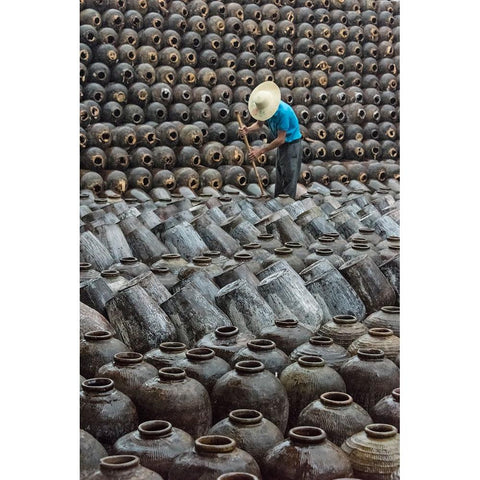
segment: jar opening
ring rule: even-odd
[[[85,333],[84,336],[85,339],[91,341],[105,340],[113,337],[113,334],[110,332],[102,330],[98,330],[96,331],[90,331]]]
[[[245,424],[257,424],[261,422],[263,418],[262,413],[256,410],[248,409],[238,409],[230,412],[229,415],[230,420],[234,423]]]
[[[213,453],[225,453],[233,451],[236,447],[236,441],[229,437],[221,435],[206,435],[199,438],[195,440],[195,448],[198,452]]]
[[[194,348],[186,351],[186,356],[189,360],[196,361],[202,361],[211,359],[215,357],[215,353],[212,349],[204,347],[200,347],[198,348]]]
[[[276,320],[275,322],[276,326],[283,328],[293,328],[297,326],[298,326],[298,320],[292,319],[285,319],[281,320]]]
[[[238,327],[232,326],[220,326],[222,327],[218,327],[215,331],[215,335],[220,338],[225,337],[232,337],[238,335],[239,331]]]
[[[341,324],[352,324],[357,323],[357,319],[355,316],[351,315],[338,315],[333,317],[333,318],[334,323]]]
[[[236,363],[234,367],[237,372],[241,374],[242,373],[248,374],[257,373],[264,371],[265,367],[263,363],[259,361],[251,360],[245,360]]]
[[[100,461],[100,468],[103,470],[120,470],[134,467],[140,464],[138,457],[133,455],[117,455],[113,456],[103,457]]]
[[[186,378],[186,373],[183,369],[176,367],[164,367],[159,370],[159,376],[161,380],[168,381],[180,381]]]
[[[398,306],[383,306],[382,308],[381,306],[381,311],[391,314],[400,314],[400,307]]]
[[[185,351],[187,347],[184,343],[178,342],[164,342],[159,345],[160,350],[161,350],[165,352],[177,352],[177,353]]]
[[[323,358],[319,356],[313,355],[301,355],[303,356],[299,357],[297,361],[299,365],[303,366],[304,367],[321,367],[325,366],[325,362]]]
[[[255,339],[248,342],[247,343],[247,347],[251,350],[255,351],[259,351],[272,350],[276,348],[276,344],[272,340],[264,339]]]
[[[288,434],[291,440],[302,443],[320,443],[326,440],[327,436],[324,430],[317,427],[307,426],[299,426],[291,429]]]
[[[151,420],[153,421],[142,422],[138,427],[138,431],[140,432],[141,436],[150,438],[157,437],[165,436],[171,433],[173,428],[171,423],[163,420]]]
[[[139,353],[135,352],[120,352],[114,355],[114,363],[122,365],[127,365],[141,363],[143,360],[143,355]]]
[[[353,403],[353,398],[349,394],[342,392],[324,392],[320,397],[320,401],[326,405],[333,406],[345,406],[349,405]]]
[[[394,437],[398,432],[397,428],[391,425],[387,424],[371,424],[366,426],[364,430],[369,437],[374,438],[387,438]]]

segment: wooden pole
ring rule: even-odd
[[[266,196],[267,194],[264,188],[257,170],[255,161],[251,160],[257,179],[258,184],[262,193],[262,195]],[[247,147],[248,151],[249,153],[251,149],[251,147],[248,140],[247,135],[243,135],[243,139]],[[237,122],[239,123],[240,127],[244,126],[239,112],[236,112]]]

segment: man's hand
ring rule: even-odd
[[[250,151],[249,152],[248,157],[250,161],[256,161],[263,153],[263,149],[259,147],[252,147]]]
[[[238,132],[240,136],[246,136],[248,133],[248,127],[246,126],[241,126],[240,128],[239,126]]]

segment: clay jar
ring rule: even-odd
[[[108,451],[118,438],[136,428],[138,421],[137,412],[135,406],[130,398],[116,389],[112,380],[107,378],[92,378],[82,382],[82,390],[80,393],[80,427],[95,437]]]
[[[298,424],[297,420],[300,413],[308,404],[316,399],[322,394],[329,391],[336,391],[345,392],[346,388],[345,383],[340,375],[334,370],[326,365],[325,361],[321,357],[315,356],[301,356],[296,362],[285,369],[280,376],[280,380],[285,387],[289,401],[289,420],[288,425],[290,428]],[[307,423],[304,425],[311,425]]]
[[[239,331],[238,327],[232,326],[222,326],[216,328],[214,332],[207,334],[196,343],[195,347],[205,347],[210,348],[215,351],[215,354],[226,361],[229,362],[236,352],[244,348],[249,341],[255,338],[253,334]]]
[[[123,342],[113,337],[113,333],[102,330],[97,330],[85,333],[84,338],[80,343],[80,374],[86,378],[91,378],[95,376],[97,370],[103,365],[111,361],[116,353],[131,351]]]
[[[305,355],[312,356],[321,356],[325,361],[326,365],[336,370],[337,370],[350,358],[350,354],[342,347],[333,342],[332,338],[324,336],[312,336],[309,340],[295,349],[290,355],[292,361],[298,360],[299,357]]]
[[[301,323],[294,319],[285,319],[283,320],[276,320],[274,326],[266,327],[261,330],[260,337],[266,339],[272,340],[278,348],[288,355],[298,346],[308,341],[308,340],[313,334],[312,330]]]
[[[285,432],[288,418],[288,397],[283,385],[261,362],[254,360],[245,360],[237,363],[232,371],[228,372],[218,380],[212,392],[211,397],[214,421],[217,422],[227,417],[230,411],[237,409],[254,409],[259,411],[279,428],[281,432]]]
[[[257,462],[260,466],[267,451],[272,447],[283,440],[283,435],[276,425],[263,417],[262,413],[256,410],[242,409],[231,411],[227,417],[216,424],[208,431],[209,435],[222,435],[227,436],[233,439],[237,442],[238,447],[249,453]]]
[[[116,455],[114,456],[105,457],[100,460],[99,469],[94,473],[86,478],[89,480],[105,480],[114,478],[120,480],[163,480],[161,476],[157,473],[140,465],[140,461],[139,458],[133,455]]]
[[[97,440],[89,433],[80,429],[80,479],[82,480],[97,469],[101,458],[106,457],[108,453],[98,440]]]
[[[129,454],[139,457],[141,464],[145,467],[160,474],[166,479],[168,478],[168,472],[177,456],[193,448],[194,444],[193,438],[187,433],[180,429],[173,427],[171,423],[163,420],[155,420],[146,422],[140,424],[136,430],[125,435],[116,441],[113,447],[113,453],[121,455],[125,455]]]
[[[263,474],[263,480],[297,480],[301,471],[301,480],[332,480],[342,477],[352,477],[352,470],[348,458],[340,448],[328,440],[325,431],[317,427],[309,426],[300,426],[290,429],[288,438],[271,449],[267,452],[262,470]]]
[[[400,478],[398,474],[400,461],[400,436],[394,426],[383,424],[370,424],[365,427],[363,431],[352,436],[343,443],[341,448],[349,457],[353,470],[353,474],[365,480],[385,480],[395,478]]]
[[[135,403],[135,396],[140,386],[149,379],[157,376],[157,369],[153,366],[143,360],[143,355],[135,352],[121,352],[114,355],[113,362],[104,365],[98,369],[97,376],[112,379],[117,389],[131,398]]]
[[[264,364],[265,368],[277,376],[291,363],[289,357],[282,351],[277,348],[274,341],[266,339],[255,339],[248,342],[246,347],[237,352],[230,361],[230,363],[233,367],[237,362],[244,360],[258,360]]]
[[[345,382],[347,388],[347,392],[354,398],[357,403],[369,412],[376,403],[400,384],[400,370],[392,361],[386,358],[383,351],[379,349],[359,349],[357,355],[348,360],[341,368],[339,372]]]
[[[135,257],[120,257],[120,262],[110,267],[111,269],[116,270],[125,278],[130,280],[139,275],[150,271],[149,267],[145,264],[141,262]]]
[[[284,260],[286,262],[298,273],[305,268],[305,264],[298,256],[293,254],[293,249],[288,247],[280,247],[274,249],[274,254],[269,257],[263,262],[262,266],[265,270],[265,268],[280,260]]]
[[[367,328],[381,327],[391,329],[396,336],[400,338],[400,307],[396,306],[383,306],[380,310],[369,315],[363,322]]]
[[[339,446],[348,438],[355,433],[361,431],[364,427],[373,422],[367,411],[353,401],[352,397],[344,392],[336,391],[330,391],[324,393],[305,407],[300,413],[298,420],[299,425],[309,425],[316,426],[323,429],[327,433],[327,437],[334,443]]]
[[[367,332],[367,327],[363,324],[357,321],[356,317],[352,315],[338,315],[333,317],[331,321],[321,326],[318,333],[332,338],[335,343],[347,349],[353,341]]]
[[[160,344],[158,349],[153,349],[144,354],[144,360],[152,365],[157,369],[160,369],[165,367],[178,366],[180,362],[184,360],[186,357],[187,346],[183,343],[179,342],[164,342]]]
[[[395,426],[400,433],[400,388],[395,388],[390,395],[384,397],[378,402],[375,405],[371,410],[371,413],[374,423],[384,423]]]
[[[178,363],[179,367],[185,370],[187,376],[196,380],[202,384],[210,394],[213,388],[213,387],[218,379],[230,370],[230,365],[223,359],[215,355],[214,350],[204,347],[192,348],[186,352],[186,358]]]
[[[210,401],[207,390],[196,380],[188,377],[183,369],[175,367],[164,367],[159,370],[158,376],[145,382],[136,394],[139,416],[142,421],[161,419],[168,421],[180,429],[184,430],[195,438],[206,433],[210,427],[212,418]]]
[[[375,328],[370,328],[367,333],[353,341],[348,350],[351,355],[355,355],[360,348],[376,348],[381,349],[384,353],[386,358],[390,358],[393,362],[400,351],[400,339],[394,335],[392,330],[387,328],[377,327]]]
[[[251,455],[237,447],[235,440],[225,436],[217,435],[208,435],[196,439],[194,450],[183,454],[176,458],[169,472],[168,480],[196,480],[201,478],[203,480],[216,480],[222,474],[228,472],[243,472],[250,473],[259,477],[261,476],[260,470],[258,465]]]

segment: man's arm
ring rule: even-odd
[[[247,135],[248,134],[256,131],[263,127],[264,123],[265,122],[260,121],[256,121],[255,123],[248,127],[244,126],[239,128],[239,133],[243,135]]]
[[[260,156],[265,153],[278,147],[285,143],[286,135],[286,131],[279,130],[276,138],[272,142],[261,147],[253,147],[249,153],[250,160],[256,160]]]

